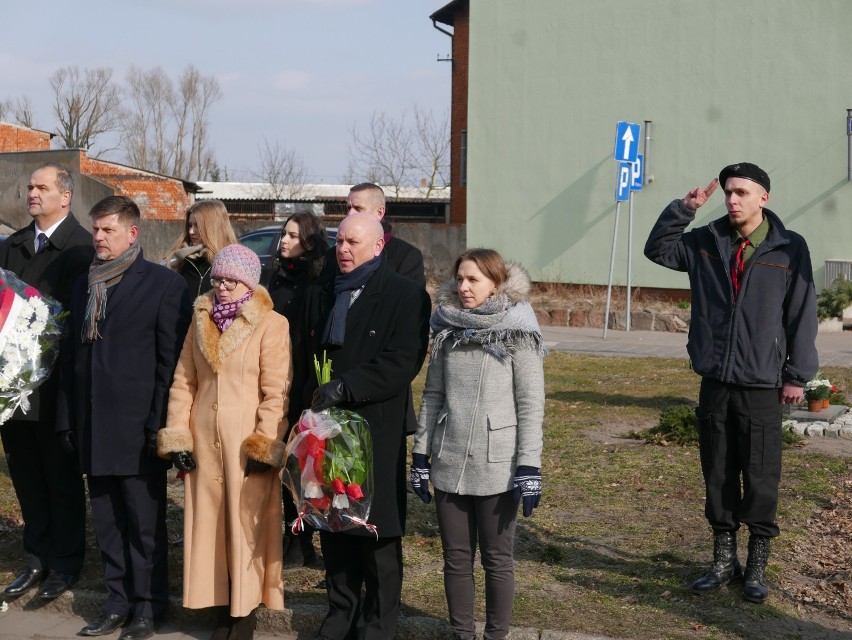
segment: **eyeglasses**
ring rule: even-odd
[[[214,289],[219,289],[222,284],[227,291],[232,291],[236,288],[239,283],[238,281],[230,279],[224,279],[214,277],[210,278],[210,282]]]

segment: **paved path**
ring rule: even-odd
[[[684,333],[657,331],[626,331],[608,330],[606,340],[602,336],[602,329],[543,326],[542,332],[548,348],[555,351],[633,357],[650,357],[687,358],[686,344],[688,336]],[[819,333],[817,337],[817,346],[821,366],[837,366],[848,367],[852,366],[852,331]]]

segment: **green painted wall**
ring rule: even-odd
[[[852,108],[852,2],[848,0],[534,0],[471,0],[468,154],[468,246],[490,246],[527,266],[535,280],[601,284],[607,283],[615,217],[614,192],[617,166],[613,156],[616,121],[653,122],[648,167],[654,181],[634,198],[633,286],[687,288],[687,277],[651,264],[641,255],[646,237],[663,206],[695,186],[706,186],[724,165],[740,161],[756,162],[770,174],[772,185],[769,207],[810,242],[817,289],[822,288],[825,259],[852,259],[852,184],[847,179],[846,108]],[[627,282],[627,204],[621,207],[614,283]],[[705,223],[725,213],[720,189],[699,212],[697,223]]]

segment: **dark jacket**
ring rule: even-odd
[[[62,358],[62,380],[57,415],[57,431],[72,430],[76,432],[82,472],[89,475],[137,475],[164,470],[170,463],[146,455],[146,431],[156,432],[165,425],[168,395],[174,372],[191,316],[191,307],[184,280],[170,269],[144,260],[141,252],[117,285],[108,289],[106,317],[97,324],[101,338],[91,343],[84,342],[82,336],[87,298],[87,275],[80,276],[73,286],[71,330],[67,342],[72,347]]]
[[[406,510],[406,465],[405,422],[410,384],[421,368],[427,347],[430,300],[424,289],[389,269],[383,262],[348,311],[343,348],[323,344],[322,337],[327,320],[334,304],[334,278],[320,278],[307,289],[303,312],[300,318],[300,329],[306,337],[302,349],[293,357],[312,368],[314,355],[321,361],[324,350],[332,361],[332,379],[343,379],[354,401],[340,406],[358,412],[370,425],[373,443],[374,494],[369,522],[377,526],[379,537],[395,537],[404,534]],[[310,375],[302,392],[308,405],[318,381]],[[358,529],[352,533],[372,535],[365,530]]]
[[[313,261],[276,259],[268,287],[268,291],[273,303],[273,310],[288,319],[291,345],[291,350],[295,352],[302,337],[297,327],[299,315],[303,305],[306,289],[317,277],[322,268],[324,259],[320,257]],[[314,368],[312,362],[308,368],[302,363],[294,363],[293,380],[293,389],[301,389],[309,375],[314,376]],[[299,395],[290,399],[288,410],[288,423],[291,427],[297,423],[302,411],[307,407],[303,405],[302,399]]]
[[[183,260],[180,267],[177,270],[184,279],[191,299],[193,300],[199,296],[211,290],[213,285],[210,282],[211,263],[203,256],[190,256]]]
[[[688,346],[692,367],[698,374],[727,383],[760,388],[779,388],[785,381],[803,387],[818,370],[818,358],[815,342],[817,330],[816,298],[809,252],[806,242],[799,234],[786,230],[778,216],[768,209],[762,210],[770,225],[767,237],[757,248],[744,274],[737,302],[733,302],[733,286],[730,274],[732,226],[727,216],[687,232],[683,232],[696,215],[680,200],[674,200],[661,214],[645,246],[645,256],[660,265],[689,273],[692,307]]]
[[[25,282],[47,295],[59,301],[65,310],[69,308],[72,284],[81,273],[86,272],[94,257],[94,251],[91,234],[70,213],[52,234],[43,250],[36,255],[34,249],[35,227],[34,222],[14,233],[0,245],[0,267],[11,271]],[[20,409],[15,413],[13,420],[38,421],[52,421],[54,417],[58,382],[57,370],[30,396],[31,409],[24,415]]]

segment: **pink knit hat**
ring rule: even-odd
[[[261,272],[261,266],[259,258],[251,249],[239,244],[232,244],[221,249],[215,256],[211,271],[211,278],[229,279],[241,282],[253,290],[258,286]]]

